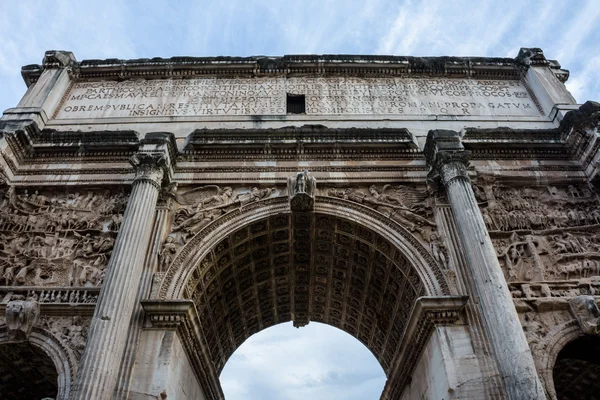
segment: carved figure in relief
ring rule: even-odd
[[[567,190],[569,195],[572,197],[577,198],[581,197],[580,196],[578,191],[573,185],[569,185]]]
[[[375,185],[371,185],[368,189],[368,195],[358,190],[352,189],[329,189],[327,193],[331,196],[340,198],[365,205],[381,212],[405,226],[411,231],[418,231],[425,241],[430,241],[430,232],[424,229],[424,227],[433,228],[436,224],[424,217],[428,215],[431,211],[426,204],[426,200],[429,196],[428,192],[414,189],[410,187],[400,185],[396,186],[386,185],[379,191]]]
[[[8,337],[9,342],[22,342],[27,340],[33,327],[39,318],[40,314],[40,308],[38,303],[24,300],[24,296],[21,295],[13,297],[6,306],[5,314]]]
[[[207,205],[218,206],[223,205],[227,205],[231,203],[231,199],[233,192],[232,187],[225,187],[222,191],[217,187],[218,194],[213,195],[208,197],[202,200],[198,205],[197,209],[200,209]]]
[[[298,193],[306,193],[307,186],[309,177],[308,178],[308,173],[309,172],[305,171],[304,172],[298,173],[296,177],[295,192]]]
[[[162,271],[166,270],[168,266],[173,260],[180,246],[175,242],[175,240],[172,236],[168,236],[159,253],[159,270]]]
[[[596,335],[600,333],[600,311],[593,296],[580,295],[575,297],[569,301],[569,305],[571,313],[578,321],[581,329],[584,334],[592,334]]]
[[[90,321],[89,317],[74,316],[72,317],[52,317],[42,316],[40,319],[40,325],[41,327],[50,331],[65,345],[72,349],[79,358],[82,354],[86,343]]]
[[[482,215],[487,229],[491,231],[496,229],[495,223],[494,222],[489,214],[488,210],[487,209],[483,209]]]
[[[430,235],[430,248],[432,253],[434,257],[443,267],[447,267],[448,263],[447,257],[445,253],[446,253],[446,249],[441,239],[435,232]]]
[[[308,171],[304,171],[296,174],[296,177],[288,177],[288,196],[290,203],[290,209],[293,211],[311,211],[314,205],[314,198],[316,190],[316,179],[309,175]]]
[[[175,213],[174,226],[171,232],[176,235],[176,240],[180,239],[184,243],[212,221],[218,218],[234,207],[243,205],[266,198],[275,192],[275,188],[268,188],[260,189],[254,186],[250,191],[238,193],[234,198],[233,193],[233,188],[229,187],[221,188],[215,185],[208,185],[184,191],[179,188],[171,193],[177,205],[177,209]]]
[[[242,193],[237,195],[234,200],[234,203],[238,203],[241,205],[243,205],[269,197],[274,191],[275,193],[275,188],[268,188],[260,189],[257,187],[252,187],[249,193]]]

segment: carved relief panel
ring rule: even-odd
[[[570,185],[559,187],[511,187],[503,185],[490,185],[479,189],[483,216],[495,246],[499,260],[508,282],[515,284],[520,283],[554,281],[581,281],[600,276],[600,205],[597,195],[589,187]],[[552,296],[559,293],[554,284],[544,290],[543,296]],[[569,289],[564,289],[565,296],[569,293]]]
[[[11,286],[93,287],[100,285],[122,220],[122,216],[127,200],[122,192],[96,188],[67,190],[50,189],[38,190],[9,188],[0,189],[0,285]]]

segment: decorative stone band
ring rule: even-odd
[[[165,175],[165,169],[167,166],[167,160],[165,154],[161,152],[159,153],[138,153],[132,156],[129,161],[134,168],[136,172],[134,183],[144,181],[151,183],[155,187],[160,190],[163,178]]]
[[[401,345],[397,352],[394,366],[389,376],[396,379],[388,379],[380,400],[393,400],[401,398],[403,390],[410,382],[412,373],[428,341],[436,326],[459,324],[463,323],[462,312],[468,300],[469,296],[445,296],[441,297],[421,297],[416,301],[401,340]]]
[[[190,360],[195,373],[203,389],[207,400],[224,400],[224,395],[219,380],[219,376],[212,363],[206,341],[202,335],[197,311],[192,300],[142,300],[141,304],[151,323],[153,329],[175,329]]]
[[[75,288],[71,287],[20,287],[6,286],[0,288],[0,297],[2,300],[0,303],[0,316],[4,315],[6,303],[22,297],[29,301],[36,301],[39,305],[41,315],[52,316],[92,316],[95,308],[100,289],[96,287]]]

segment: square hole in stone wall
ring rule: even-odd
[[[287,93],[287,114],[305,114],[306,112],[305,95],[297,95]]]

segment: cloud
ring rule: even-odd
[[[600,8],[595,0],[567,3],[540,1],[477,2],[473,0],[441,1],[348,0],[343,2],[330,0],[308,0],[301,2],[246,1],[238,0],[219,2],[136,0],[125,2],[116,0],[88,1],[63,0],[52,2],[41,0],[22,0],[18,2],[0,2],[0,96],[0,109],[15,106],[26,89],[20,77],[20,66],[40,62],[46,49],[64,49],[73,51],[79,59],[92,58],[126,58],[183,55],[276,55],[306,53],[394,54],[400,55],[515,56],[520,47],[542,47],[548,57],[558,59],[571,73],[578,99],[600,99],[599,89],[592,78],[594,72],[586,68],[589,56],[597,54],[600,41]]]
[[[377,361],[370,351],[357,340],[341,330],[313,322],[306,327],[299,329],[294,328],[291,323],[282,324],[262,331],[250,338],[237,349],[226,365],[221,375],[221,381],[227,400],[262,400],[273,399],[296,400],[304,399],[325,400],[337,399],[354,400],[374,399],[380,397],[385,381],[385,376]]]

